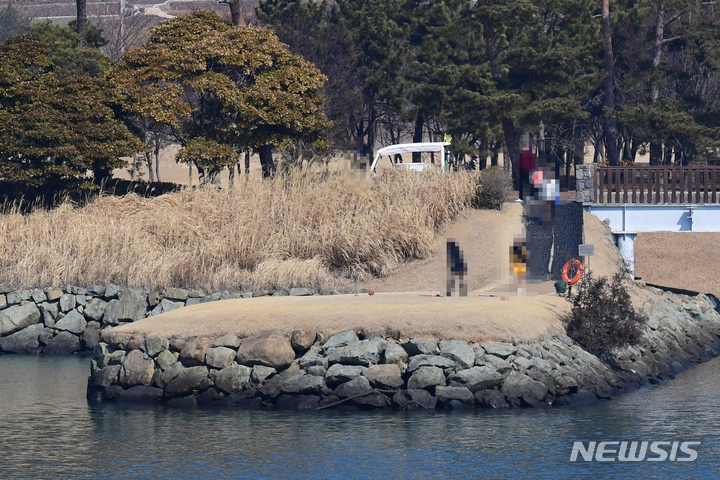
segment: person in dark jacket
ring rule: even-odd
[[[467,264],[464,260],[462,251],[457,242],[453,239],[448,239],[446,246],[447,246],[447,296],[450,297],[455,287],[455,281],[458,280],[458,288],[460,296],[467,296],[467,285],[465,279],[467,272]]]
[[[519,167],[518,171],[519,175],[519,197],[521,200],[525,200],[527,196],[531,195],[532,184],[531,183],[531,175],[537,168],[537,159],[530,146],[530,138],[528,134],[523,135],[522,147],[522,151],[519,158]]]

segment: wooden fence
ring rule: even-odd
[[[663,166],[634,166],[632,167],[597,167],[594,173],[594,202],[604,204],[720,204],[720,166],[687,166],[683,167]]]

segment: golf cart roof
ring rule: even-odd
[[[440,152],[440,166],[444,169],[444,155],[445,147],[451,144],[448,142],[423,142],[421,143],[411,143],[391,145],[377,150],[373,163],[372,163],[370,171],[374,172],[377,163],[380,157],[385,156],[392,156],[396,154],[419,152]],[[412,164],[395,164],[395,166],[405,168],[409,170],[422,170],[433,165],[429,163],[414,163]]]

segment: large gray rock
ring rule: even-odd
[[[106,388],[112,384],[116,383],[118,379],[121,366],[119,365],[113,365],[102,368],[93,380],[94,385],[100,387]]]
[[[292,331],[291,340],[291,344],[294,349],[299,352],[304,352],[308,350],[314,343],[317,335],[315,329],[301,329]]]
[[[139,290],[127,288],[121,290],[119,298],[117,301],[112,300],[107,304],[103,318],[104,322],[111,325],[116,325],[120,322],[135,321],[144,319],[148,305],[146,293]],[[107,294],[106,289],[106,298],[109,298]]]
[[[40,289],[34,289],[32,293],[31,297],[33,301],[37,304],[43,303],[43,302],[47,301],[47,297],[44,291]]]
[[[486,408],[508,408],[509,406],[503,394],[497,390],[488,390],[477,391],[474,395],[474,399],[478,406]]]
[[[408,355],[404,348],[397,344],[393,342],[388,342],[385,349],[384,354],[384,362],[387,364],[403,364],[407,363],[408,359]]]
[[[478,366],[468,369],[459,371],[448,379],[450,386],[463,387],[467,387],[470,391],[475,392],[479,390],[487,389],[499,384],[503,381],[503,376],[491,368],[484,366]]]
[[[401,376],[401,371],[397,364],[381,364],[379,365],[374,365],[363,371],[362,375],[366,377],[374,388],[394,390],[404,387],[404,382]]]
[[[438,401],[445,405],[450,404],[454,400],[469,405],[473,405],[474,401],[472,392],[467,387],[441,386],[437,386],[435,389],[435,395]]]
[[[81,335],[84,331],[87,325],[86,321],[82,314],[77,311],[78,310],[73,309],[63,318],[55,323],[55,328],[59,330],[69,331],[70,332],[77,335]]]
[[[39,305],[39,308],[42,315],[43,323],[48,327],[52,328],[55,324],[55,319],[57,318],[59,311],[59,307],[58,302],[44,302]]]
[[[339,363],[353,365],[361,365],[366,366],[379,363],[380,359],[380,351],[378,341],[374,340],[363,340],[346,346],[334,349],[329,355],[328,360],[330,364]]]
[[[145,341],[145,351],[150,357],[154,358],[164,351],[168,350],[169,346],[169,341],[163,337],[157,335],[153,335],[148,337]]]
[[[173,301],[166,298],[161,301],[159,305],[160,313],[164,313],[168,312],[184,307],[186,303],[179,301]],[[156,309],[157,311],[157,306]]]
[[[177,357],[172,353],[168,350],[164,350],[158,354],[155,360],[162,370],[166,370],[170,367],[177,362]]]
[[[359,342],[357,335],[354,331],[350,330],[348,331],[342,332],[331,337],[325,343],[323,347],[326,351],[330,351],[336,348],[343,347],[355,343]]]
[[[261,365],[255,365],[252,369],[251,380],[256,384],[262,384],[269,377],[275,374],[276,370],[274,368]]]
[[[155,371],[153,359],[148,358],[141,350],[133,350],[127,354],[122,363],[119,378],[122,385],[128,387],[138,385],[151,385]]]
[[[54,288],[49,288],[46,295],[47,296],[47,300],[48,302],[52,302],[56,301],[60,299],[63,293],[62,290]]]
[[[11,291],[13,292],[8,292],[6,295],[6,301],[8,305],[12,305],[19,304],[21,301],[21,295],[19,291]]]
[[[428,391],[420,389],[407,389],[409,390],[398,391],[393,397],[393,403],[402,408],[414,408],[435,409],[437,404],[437,399],[431,395]]]
[[[250,366],[257,365],[263,365],[275,368],[279,370],[286,368],[291,364],[295,357],[295,353],[288,339],[278,331],[270,331],[243,339],[236,356],[237,362],[243,364]]]
[[[205,363],[212,368],[223,369],[233,364],[236,355],[236,351],[230,348],[224,347],[215,347],[213,348],[208,348],[205,358]]]
[[[236,350],[240,346],[241,342],[239,338],[234,335],[229,334],[218,338],[213,342],[213,347],[225,347],[232,348]]]
[[[436,355],[440,353],[437,340],[433,338],[419,338],[410,340],[402,344],[402,346],[410,356],[419,355]]]
[[[95,286],[91,286],[88,290],[89,295],[94,295],[103,296],[107,287],[99,285],[93,285]]]
[[[24,329],[31,325],[36,324],[40,321],[41,313],[35,303],[30,302],[24,305],[15,305],[0,311],[0,337],[8,335]]]
[[[189,291],[184,289],[178,288],[169,288],[165,290],[164,295],[166,299],[177,300],[184,301],[188,299],[189,295]]]
[[[163,394],[163,390],[158,388],[147,386],[136,386],[126,390],[122,390],[117,396],[115,400],[121,403],[148,403],[159,402],[162,398]]]
[[[105,306],[102,319],[102,323],[106,325],[118,325],[119,323],[118,317],[119,309],[119,301],[116,299],[111,299]]]
[[[104,292],[104,297],[109,299],[116,298],[121,294],[122,288],[117,285],[111,284],[106,286],[106,288]]]
[[[94,298],[88,302],[84,308],[83,314],[90,320],[99,321],[103,318],[107,304],[108,303],[99,298]]]
[[[506,361],[501,358],[494,355],[485,355],[485,361],[486,365],[501,374],[505,374],[511,372],[513,369],[512,364]]]
[[[368,379],[362,376],[361,376],[342,384],[335,389],[334,393],[337,397],[342,398],[356,397],[372,393],[373,389]]]
[[[334,388],[338,385],[349,381],[361,375],[366,368],[363,366],[351,366],[339,364],[335,364],[330,366],[325,375],[325,380],[330,387]]]
[[[528,397],[539,401],[543,400],[548,392],[548,387],[542,383],[536,381],[524,374],[517,372],[512,372],[502,383],[501,392],[508,397],[513,397],[517,398]]]
[[[408,369],[410,373],[421,367],[432,366],[442,368],[458,368],[458,364],[454,361],[448,358],[437,355],[417,355],[410,358],[410,363]]]
[[[316,394],[321,392],[326,386],[325,380],[321,377],[305,374],[304,375],[296,376],[289,379],[281,384],[280,389],[282,393],[297,394]]]
[[[281,388],[284,382],[289,382],[297,378],[307,375],[306,371],[300,370],[290,371],[286,371],[274,376],[266,383],[258,388],[258,391],[265,397],[275,398],[281,393]]]
[[[417,368],[408,381],[408,389],[433,389],[437,386],[446,386],[446,381],[443,369],[433,366]]]
[[[75,335],[66,331],[62,331],[50,340],[45,346],[42,352],[47,355],[68,355],[80,350],[81,346],[79,338]]]
[[[456,362],[463,368],[471,368],[475,363],[476,355],[472,347],[463,341],[457,340],[444,340],[440,342],[440,355]]]
[[[243,365],[232,365],[221,370],[213,375],[212,377],[217,387],[229,394],[244,390],[250,387],[250,380],[253,369]]]
[[[492,355],[505,359],[511,355],[515,354],[518,348],[509,343],[496,341],[490,341],[480,344],[486,353]]]
[[[179,357],[181,361],[186,367],[204,365],[206,358],[206,353],[213,343],[212,339],[204,337],[196,337],[187,341],[180,351]]]
[[[195,367],[185,368],[180,367],[178,373],[169,381],[165,384],[165,391],[169,394],[175,396],[191,392],[191,391],[199,389],[210,381],[208,377],[208,369],[204,366],[193,366]],[[180,365],[179,363],[174,365]]]
[[[45,330],[42,324],[34,324],[22,330],[5,337],[0,338],[0,351],[14,353],[31,354],[41,352],[39,337]]]
[[[62,312],[68,312],[72,310],[76,307],[76,302],[75,295],[66,293],[61,296],[59,301],[59,305]]]
[[[86,350],[93,350],[100,342],[101,328],[99,322],[88,322],[82,335],[83,348]]]

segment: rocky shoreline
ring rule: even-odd
[[[171,288],[161,291],[144,291],[111,284],[84,288],[69,285],[63,288],[49,288],[29,290],[16,290],[0,287],[0,352],[28,354],[66,355],[76,353],[91,353],[100,342],[100,334],[104,329],[129,323],[186,306],[226,299],[247,298],[270,295],[277,296],[303,296],[316,294],[339,294],[335,291],[317,292],[308,288],[281,289],[276,291],[260,291],[231,293],[226,291],[209,294],[197,289],[191,290]]]
[[[658,291],[660,298],[651,308],[641,343],[599,358],[587,352],[565,335],[552,335],[533,343],[484,342],[471,344],[460,340],[369,338],[350,330],[325,338],[321,332],[296,330],[289,338],[274,330],[243,339],[230,334],[217,338],[163,338],[103,330],[102,340],[94,349],[88,388],[89,402],[160,402],[172,405],[210,405],[293,410],[389,408],[450,409],[476,408],[539,407],[576,405],[608,398],[645,385],[667,381],[686,369],[720,355],[720,316],[714,299],[704,295],[691,297]]]

